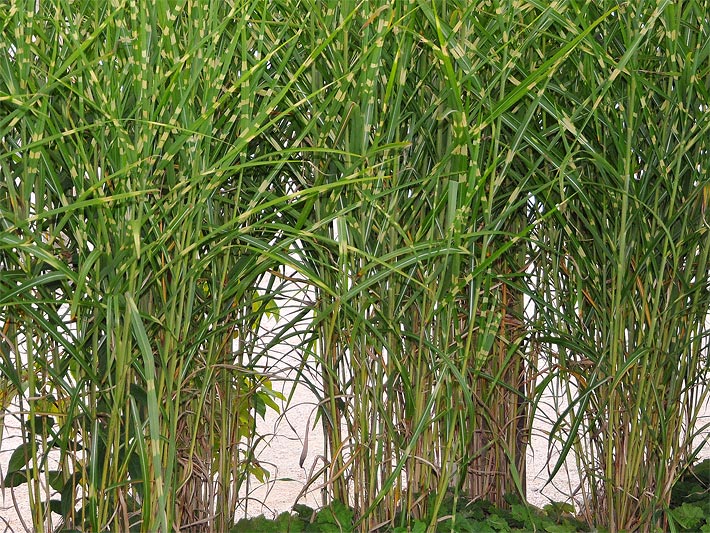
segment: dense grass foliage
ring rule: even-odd
[[[261,350],[257,337],[260,321],[274,309],[273,298],[280,288],[264,274],[287,264],[290,233],[285,206],[297,200],[280,168],[284,165],[283,137],[271,135],[292,106],[294,74],[282,75],[289,55],[302,46],[288,32],[299,23],[294,12],[272,20],[265,3],[237,6],[220,2],[167,4],[86,2],[16,3],[3,11],[1,88],[2,272],[3,378],[5,386],[18,397],[26,432],[12,476],[29,484],[35,527],[49,527],[49,509],[61,513],[65,526],[91,530],[140,528],[145,531],[192,527],[222,530],[234,522],[249,474],[264,477],[253,456],[255,415],[273,402],[268,377],[255,369]],[[49,467],[48,453],[56,450],[58,465]],[[50,502],[50,488],[61,494]]]
[[[465,501],[485,499],[499,506],[525,493],[525,454],[535,410],[549,386],[559,393],[549,440],[566,454],[573,453],[582,476],[577,509],[587,523],[615,530],[674,525],[670,490],[697,453],[691,440],[703,431],[698,409],[707,398],[710,292],[709,243],[710,7],[707,2],[470,2],[289,0],[244,2],[87,0],[7,3],[0,0],[0,365],[3,405],[21,419],[24,443],[14,452],[4,484],[29,487],[33,524],[39,531],[60,525],[83,530],[227,530],[246,507],[251,482],[267,476],[256,456],[255,417],[279,405],[265,357],[276,343],[289,342],[301,358],[298,380],[319,395],[318,420],[326,434],[326,465],[314,471],[310,484],[323,486],[327,501],[347,502],[359,529],[431,527],[445,514],[455,523]],[[265,337],[260,327],[295,286],[302,294],[288,303],[290,318]]]
[[[488,75],[500,98],[506,96],[508,80],[486,61],[468,57],[466,50],[483,25],[495,24],[494,19],[453,5],[438,13],[426,5],[404,2],[370,11],[339,2],[315,2],[308,8],[309,51],[335,31],[339,32],[307,73],[314,95],[307,114],[320,115],[322,123],[309,132],[309,143],[334,149],[328,153],[313,153],[309,187],[346,179],[342,188],[316,201],[311,214],[316,242],[304,239],[299,253],[320,279],[314,325],[319,333],[311,350],[321,369],[324,392],[322,418],[332,465],[322,471],[337,500],[352,501],[357,514],[366,516],[368,530],[394,518],[401,505],[410,510],[407,521],[442,503],[424,499],[431,490],[443,495],[449,486],[471,497],[485,497],[502,504],[505,492],[523,492],[526,413],[522,404],[526,366],[522,363],[522,298],[512,283],[523,268],[524,248],[514,243],[526,230],[527,175],[510,170],[503,180],[502,166],[509,149],[498,142],[500,121],[480,98],[481,79]],[[493,38],[479,46],[498,47]],[[458,21],[460,27],[454,32],[449,21]],[[367,181],[350,183],[359,176]]]
[[[692,446],[696,433],[708,428],[697,420],[708,393],[708,333],[710,233],[708,229],[710,120],[710,50],[708,42],[707,4],[642,3],[620,6],[562,68],[563,78],[550,81],[557,96],[552,106],[539,115],[544,132],[548,169],[556,168],[561,179],[536,195],[536,210],[554,214],[536,229],[538,288],[532,295],[538,305],[540,343],[564,388],[561,392],[565,401],[551,437],[565,440],[565,449],[573,446],[583,481],[581,511],[588,520],[617,529],[646,530],[653,525],[666,526],[663,518],[674,482],[683,466],[698,453]],[[581,15],[595,16],[592,7]]]

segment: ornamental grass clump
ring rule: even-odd
[[[310,224],[314,233],[299,240],[299,255],[318,278],[313,315],[316,338],[306,356],[321,369],[321,415],[329,461],[314,478],[332,498],[352,504],[364,530],[374,530],[387,524],[410,528],[418,517],[436,516],[448,489],[459,495],[507,506],[506,494],[525,495],[525,458],[536,363],[524,345],[527,333],[523,308],[529,250],[527,237],[536,222],[529,200],[546,187],[535,179],[545,160],[531,150],[539,147],[536,118],[548,80],[575,47],[588,38],[597,21],[586,27],[572,25],[573,35],[540,62],[535,37],[557,22],[555,10],[530,6],[524,13],[461,2],[432,5],[420,2],[382,3],[369,9],[350,2],[311,3],[303,32],[312,41],[305,51],[327,43],[306,75],[311,84],[301,90],[314,96],[297,113],[321,117],[302,138],[310,145],[331,147],[330,151],[306,153],[305,187],[340,182],[343,187],[314,201]]]
[[[4,391],[16,401],[23,442],[13,453],[3,484],[28,487],[31,513],[24,521],[39,531],[59,526],[94,531],[170,531],[182,528],[226,530],[244,509],[250,476],[263,481],[267,475],[254,456],[256,416],[277,407],[268,372],[259,362],[265,348],[258,335],[261,320],[278,311],[273,303],[283,288],[269,274],[289,262],[289,209],[308,193],[293,194],[281,169],[290,158],[280,125],[298,102],[293,98],[298,72],[283,73],[289,56],[297,49],[298,12],[272,10],[275,5],[192,1],[175,3],[84,2],[16,2],[0,6],[0,173],[0,319]]]
[[[538,211],[552,214],[534,232],[540,250],[534,262],[538,288],[531,295],[537,304],[539,337],[550,367],[562,385],[563,399],[550,439],[563,442],[562,455],[552,471],[559,469],[568,451],[573,450],[581,478],[579,490],[580,511],[587,521],[617,530],[645,531],[674,526],[668,511],[673,484],[699,451],[692,442],[703,431],[698,418],[708,398],[710,279],[710,248],[708,160],[710,117],[707,3],[699,2],[677,5],[667,2],[644,2],[619,6],[571,56],[562,78],[550,81],[558,96],[554,107],[541,116],[550,131],[547,147],[557,180],[535,196]],[[588,7],[577,16],[591,17],[604,6]]]

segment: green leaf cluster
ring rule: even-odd
[[[317,511],[307,506],[299,504],[294,506],[295,515],[287,512],[279,514],[274,520],[267,519],[262,515],[258,517],[249,519],[243,519],[237,522],[231,530],[232,533],[251,532],[294,532],[317,533],[351,533],[355,532],[353,511],[341,502],[335,500],[333,503]]]
[[[670,523],[679,531],[701,531],[705,533],[710,532],[710,459],[707,459],[688,468],[674,485],[671,497]]]
[[[525,532],[572,533],[590,531],[585,525],[569,517],[551,516],[549,512],[520,504],[514,504],[511,510],[496,508],[489,502],[470,502],[456,511],[456,518],[443,520],[421,519],[413,520],[409,526],[383,526],[378,530],[384,533],[424,533],[428,531],[470,533]],[[295,514],[283,513],[274,519],[267,519],[263,515],[255,518],[241,520],[230,530],[234,533],[245,531],[277,532],[348,533],[356,531],[353,510],[338,501],[317,511],[303,505],[294,506]],[[445,513],[453,509],[444,509]]]

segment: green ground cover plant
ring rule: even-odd
[[[382,532],[423,532],[427,530],[428,520],[436,520],[436,531],[477,532],[532,532],[569,533],[590,531],[590,527],[574,516],[574,505],[553,502],[540,509],[525,505],[513,495],[507,495],[506,500],[510,505],[510,509],[497,508],[486,500],[464,503],[454,519],[445,517],[453,510],[453,494],[447,494],[440,512],[443,518],[429,516],[414,522],[412,527],[398,526],[381,529]],[[229,530],[235,533],[257,532],[261,533],[312,532],[348,532],[357,530],[352,509],[336,500],[329,506],[316,510],[305,505],[295,504],[292,512],[283,512],[274,518],[267,518],[263,515],[248,519],[241,519]],[[685,472],[673,489],[670,513],[675,531],[710,531],[710,460],[706,460]],[[402,521],[402,515],[396,521]],[[597,528],[600,532],[606,530]]]
[[[507,509],[497,507],[487,500],[469,501],[460,505],[454,502],[454,495],[449,491],[445,496],[438,516],[428,516],[414,521],[410,527],[393,525],[379,530],[384,533],[422,533],[428,530],[440,532],[464,532],[479,533],[520,532],[574,533],[591,531],[604,532],[606,528],[592,528],[575,516],[574,506],[565,503],[551,502],[541,509],[526,505],[513,494],[506,495]],[[337,500],[318,511],[304,505],[295,505],[292,512],[283,512],[274,519],[268,519],[263,516],[240,520],[232,529],[232,533],[251,532],[308,532],[337,533],[357,531],[353,510]],[[698,531],[703,532],[710,531],[710,460],[705,460],[684,472],[679,481],[674,485],[670,508],[671,530],[682,532]],[[395,523],[408,521],[400,514]],[[434,500],[436,495],[429,495]]]
[[[508,498],[512,505],[510,509],[497,508],[491,503],[485,500],[453,503],[453,494],[447,494],[439,507],[440,518],[430,516],[415,520],[411,526],[391,526],[378,529],[383,533],[422,533],[428,530],[446,532],[494,533],[499,531],[514,532],[531,532],[540,531],[552,533],[572,533],[590,531],[585,524],[575,519],[570,513],[558,511],[564,504],[551,504],[544,509],[535,509],[524,505],[514,498]],[[232,530],[233,533],[242,532],[289,532],[338,533],[357,531],[356,523],[353,519],[353,510],[336,500],[332,504],[317,511],[306,506],[295,506],[294,513],[283,512],[274,520],[261,517],[240,520]],[[454,519],[450,513],[458,508]]]
[[[251,509],[253,487],[271,475],[258,456],[257,419],[288,404],[273,385],[287,368],[319,399],[313,422],[324,427],[326,454],[306,484],[324,489],[322,510],[299,509],[296,523],[321,530],[402,531],[528,528],[553,532],[580,526],[557,505],[536,513],[524,506],[527,450],[536,414],[549,417],[548,446],[560,452],[552,475],[571,457],[580,476],[574,514],[590,529],[617,531],[691,530],[708,526],[702,465],[689,474],[709,434],[700,411],[708,399],[710,340],[710,168],[710,5],[706,0],[626,2],[277,0],[273,1],[0,0],[0,395],[4,418],[16,418],[23,436],[1,481],[8,490],[23,485],[29,492],[28,528],[43,530],[227,531]],[[271,527],[300,527],[283,514]],[[544,396],[556,399],[542,414]]]

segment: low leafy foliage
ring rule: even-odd
[[[570,533],[594,531],[606,533],[605,527],[593,529],[574,517],[575,509],[570,503],[552,502],[540,508],[525,504],[512,494],[505,495],[510,509],[502,509],[485,500],[467,501],[460,498],[456,500],[452,492],[446,492],[437,517],[429,516],[423,519],[410,520],[402,513],[397,515],[395,522],[402,525],[380,528],[380,533],[425,533],[432,522],[436,522],[435,532],[477,533],[524,532]],[[241,520],[231,529],[231,533],[270,532],[289,533],[294,532],[317,533],[350,533],[358,530],[353,510],[338,500],[318,511],[304,505],[295,505],[292,513],[284,512],[272,520],[263,516]],[[676,531],[710,533],[710,458],[688,469],[675,484],[672,494],[670,518]],[[428,497],[433,501],[437,496],[433,494]]]
[[[672,493],[670,518],[678,531],[699,531],[705,533],[710,533],[710,459],[706,459],[685,472],[674,486]]]
[[[430,516],[425,519],[410,521],[403,515],[398,516],[396,521],[405,525],[383,527],[378,530],[384,533],[424,533],[432,522],[436,523],[436,532],[478,533],[525,532],[572,533],[589,530],[584,524],[578,521],[569,513],[558,513],[559,509],[566,504],[556,503],[541,509],[515,502],[509,510],[498,508],[486,500],[458,502],[455,506],[453,495],[447,494],[440,510],[438,519]],[[232,528],[231,533],[255,532],[350,533],[359,530],[352,509],[335,500],[331,505],[317,511],[303,505],[294,506],[295,514],[283,513],[273,520],[266,519],[263,515],[255,518],[241,520]]]

